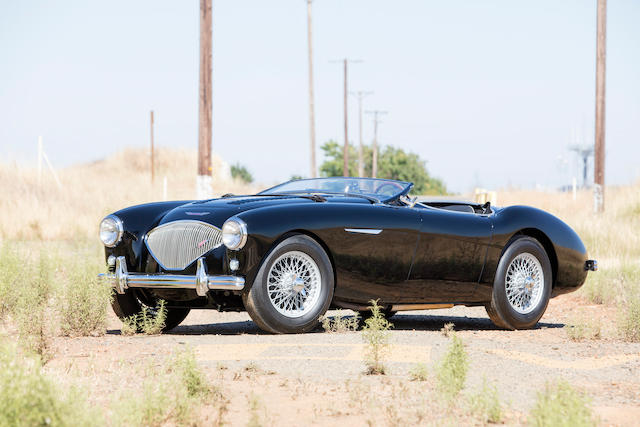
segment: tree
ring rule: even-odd
[[[237,179],[242,181],[246,183],[253,183],[253,178],[251,174],[246,167],[239,164],[235,165],[231,166],[231,174],[233,179]]]
[[[382,178],[413,182],[414,186],[412,193],[417,194],[446,194],[446,187],[441,180],[430,176],[426,168],[426,162],[417,155],[392,146],[380,147],[378,159],[378,177]],[[325,160],[320,167],[321,176],[343,176],[343,159],[342,146],[335,141],[331,140],[321,146],[324,153]],[[356,148],[350,145],[349,162],[349,176],[358,176]],[[366,144],[363,148],[365,167],[365,176],[371,176],[372,164],[372,148]]]

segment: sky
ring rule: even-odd
[[[506,186],[555,188],[568,184],[578,172],[576,157],[567,148],[576,141],[593,145],[595,96],[596,0],[446,1],[411,0],[313,0],[315,102],[318,164],[322,159],[321,144],[331,138],[343,144],[342,66],[330,61],[346,57],[363,61],[349,67],[349,89],[375,92],[364,100],[364,110],[387,110],[379,126],[379,142],[413,152],[426,161],[429,173],[444,180],[451,191],[464,192],[478,185],[495,190]],[[37,137],[42,134],[47,155],[56,168],[100,159],[128,146],[149,147],[149,111],[154,109],[156,145],[197,148],[198,123],[199,1],[16,1],[0,0],[0,157],[36,165]],[[213,0],[213,150],[228,162],[244,164],[259,182],[269,184],[298,175],[309,176],[309,140],[306,0]],[[625,184],[640,179],[640,23],[640,2],[633,0],[608,0],[607,33],[606,183]],[[359,142],[357,102],[349,97],[349,136],[352,144]],[[370,144],[373,134],[372,117],[364,115],[363,140]]]

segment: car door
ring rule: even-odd
[[[491,242],[492,228],[490,216],[464,212],[460,212],[428,207],[415,208],[420,210],[421,224],[419,239],[413,263],[406,286],[407,294],[422,302],[461,302],[468,301],[475,289],[482,273],[488,246]]]
[[[354,205],[346,207],[341,215],[341,226],[331,231],[330,235],[320,235],[331,247],[336,270],[337,281],[335,291],[335,298],[344,301],[368,305],[371,299],[376,299],[383,303],[392,303],[397,301],[404,292],[403,286],[407,279],[412,263],[420,230],[421,215],[419,211],[405,207],[377,204],[373,205]]]

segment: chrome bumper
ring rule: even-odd
[[[99,274],[99,279],[110,281],[115,289],[119,294],[123,294],[127,288],[151,288],[174,289],[194,289],[199,296],[205,296],[209,290],[228,290],[239,291],[244,288],[245,281],[243,277],[235,276],[208,276],[203,257],[197,260],[197,270],[196,275],[145,274],[143,273],[128,273],[126,265],[125,257],[121,256],[116,258],[114,273],[109,273]]]

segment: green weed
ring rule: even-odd
[[[482,422],[497,423],[501,422],[503,417],[503,410],[496,387],[487,384],[486,380],[484,380],[481,389],[476,393],[469,397],[469,406],[472,414],[479,418]]]
[[[343,333],[357,330],[359,326],[360,322],[360,318],[357,314],[354,316],[343,316],[342,313],[338,313],[331,317],[327,317],[323,318],[322,322],[322,326],[325,331],[331,333]]]
[[[537,400],[533,409],[531,410],[529,422],[534,426],[541,427],[573,427],[592,426],[597,425],[590,409],[588,399],[579,393],[574,389],[565,381],[561,381],[555,385],[547,383],[543,392],[538,393]]]
[[[428,377],[428,369],[425,363],[419,363],[414,365],[409,372],[410,380],[413,381],[427,381]]]
[[[375,300],[371,300],[371,316],[365,320],[365,324],[362,337],[365,344],[365,362],[367,374],[384,375],[386,371],[384,360],[387,355],[389,347],[389,329],[393,326],[385,317],[381,310],[381,308]]]
[[[599,320],[590,318],[583,313],[576,316],[567,323],[564,327],[568,337],[573,341],[596,340],[601,338],[601,326]]]
[[[88,426],[103,425],[104,421],[95,411],[91,410],[82,394],[75,389],[63,390],[58,387],[43,373],[40,362],[37,358],[27,356],[18,353],[15,347],[0,338],[0,400],[2,407],[0,411],[0,426],[42,426],[46,425],[61,426]]]
[[[106,326],[107,309],[112,297],[112,288],[107,284],[97,279],[97,269],[85,264],[75,264],[66,278],[59,305],[60,312],[61,330],[62,334],[68,336],[79,336],[100,335],[104,334]]]
[[[630,298],[632,299],[622,309],[618,323],[618,328],[621,335],[626,341],[635,342],[640,342],[640,296]]]
[[[452,336],[452,340],[447,352],[437,367],[436,375],[437,379],[437,387],[440,393],[444,396],[446,400],[451,401],[457,396],[464,387],[466,380],[467,373],[469,365],[469,359],[461,339],[454,333]]]

